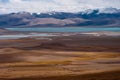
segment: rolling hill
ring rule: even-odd
[[[37,13],[21,12],[17,13],[3,14],[0,15],[0,26],[1,28],[6,27],[49,27],[47,26],[52,27],[65,27],[70,26],[68,27],[73,26],[71,27],[76,26],[90,26],[95,27],[93,26],[98,27],[120,27],[120,10],[115,8],[107,8],[103,9],[97,9],[93,10],[89,9],[82,12],[74,13],[60,12],[56,12],[40,13],[39,14]]]

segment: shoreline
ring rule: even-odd
[[[15,39],[26,38],[43,37],[47,38],[48,37],[61,37],[74,36],[81,35],[82,36],[86,36],[91,37],[89,36],[94,37],[120,37],[120,32],[115,32],[107,31],[103,31],[95,32],[97,31],[91,32],[65,32],[67,33],[63,32],[65,33],[57,32],[53,33],[55,32],[16,32],[12,31],[12,32],[5,33],[1,33],[0,36],[0,40],[3,39],[3,40],[8,39]]]

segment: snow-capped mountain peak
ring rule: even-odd
[[[114,8],[102,8],[98,9],[88,9],[84,11],[80,12],[83,14],[93,14],[91,13],[98,14],[102,14],[100,13],[109,14],[120,13],[120,9]]]
[[[0,15],[0,27],[6,27],[10,26],[12,27],[16,26],[20,27],[22,26],[26,27],[30,26],[34,27],[33,26],[62,26],[62,27],[65,26],[119,26],[120,24],[120,9],[112,8],[107,8],[105,9],[90,9],[80,12],[76,13],[64,12],[57,12],[53,11],[55,12],[39,13],[41,14],[36,13],[32,13],[32,14],[28,12],[23,12],[15,13]]]
[[[99,9],[99,13],[112,13],[110,14],[115,13],[120,13],[120,9],[112,8],[101,8],[103,9]]]

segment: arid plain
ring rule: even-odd
[[[0,80],[120,80],[120,37],[118,36],[93,35],[89,35],[79,34],[71,35],[63,34],[67,36],[55,36],[39,37],[33,36],[35,37],[30,37],[14,39],[1,39],[0,42]],[[50,34],[52,33],[47,33]],[[73,33],[68,33],[71,34]]]

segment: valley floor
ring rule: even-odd
[[[70,36],[65,36],[49,37],[45,37],[45,39],[43,39],[43,37],[33,37],[17,39],[4,40],[0,40],[0,80],[120,80],[120,39],[119,37],[99,36],[94,36],[72,35]]]

